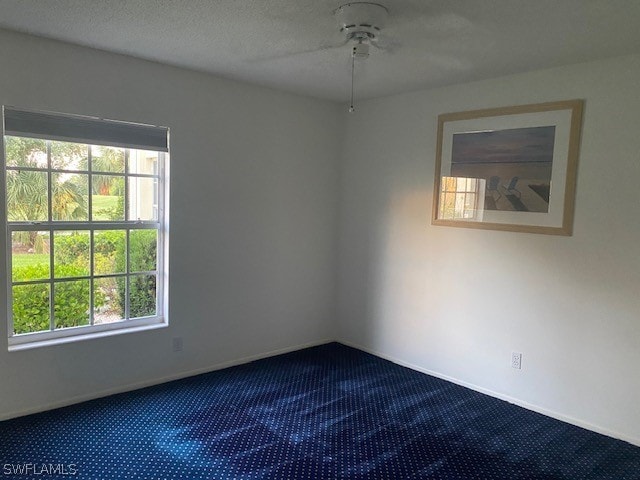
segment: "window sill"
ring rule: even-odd
[[[12,343],[13,339],[9,339],[8,351],[13,352],[58,345],[88,340],[124,334],[153,330],[168,327],[168,322],[163,319],[156,319],[154,323],[139,325],[135,325],[114,329],[99,331],[95,331],[84,333],[39,340],[35,339],[31,341],[23,341]]]

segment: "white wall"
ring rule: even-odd
[[[640,171],[640,98],[637,94],[640,56],[585,64],[363,102],[343,133],[343,107],[125,57],[18,34],[0,31],[0,104],[91,115],[170,126],[172,131],[170,328],[11,353],[0,334],[0,419],[209,368],[251,356],[337,338],[405,363],[640,444],[640,375],[640,274],[638,198]],[[430,222],[437,114],[446,112],[571,98],[586,98],[574,236],[564,237],[433,227]],[[511,350],[524,352],[522,372],[509,368]],[[0,277],[0,312],[6,311],[6,274]],[[171,338],[184,338],[184,353],[171,353]],[[339,283],[337,325],[335,321],[335,282]],[[0,235],[0,252],[5,250],[5,237]]]
[[[341,190],[339,322],[339,339],[411,365],[560,417],[640,444],[640,253],[640,97],[639,93],[640,55],[407,94],[360,103],[347,125]],[[439,113],[575,98],[586,99],[579,168],[574,236],[564,237],[430,226],[434,169],[436,121]],[[510,368],[511,351],[523,351],[523,370]]]
[[[169,328],[50,347],[8,353],[6,337],[0,334],[0,419],[198,370],[206,370],[225,362],[332,339],[335,298],[335,268],[338,168],[342,115],[336,104],[286,94],[135,59],[18,34],[0,31],[0,103],[26,108],[58,111],[169,126],[171,130],[171,205],[170,324]],[[0,312],[6,311],[6,274],[2,274],[0,286]],[[171,350],[171,338],[183,336],[184,352],[174,354]],[[6,315],[1,314],[0,331],[6,330]],[[5,237],[0,235],[0,251],[5,251]],[[6,265],[2,258],[0,270],[4,272]]]

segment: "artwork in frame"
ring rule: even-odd
[[[575,189],[583,105],[582,99],[443,114],[438,117],[438,127],[432,224],[437,225],[563,235],[572,235]]]

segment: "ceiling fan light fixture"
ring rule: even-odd
[[[334,15],[338,24],[340,31],[344,33],[348,40],[354,40],[375,39],[380,31],[384,28],[389,12],[387,8],[377,3],[369,2],[350,2],[339,7],[334,11]]]

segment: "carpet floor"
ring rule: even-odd
[[[436,378],[411,370],[351,348],[333,343],[189,378],[0,423],[0,478],[52,478],[170,480],[230,479],[239,480],[353,479],[516,480],[640,480],[640,448],[573,426]],[[31,463],[31,470],[19,472]]]

